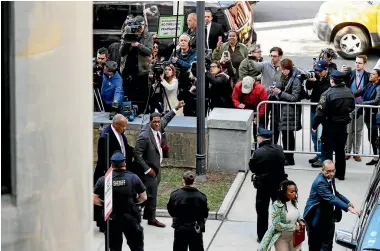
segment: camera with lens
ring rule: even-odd
[[[210,68],[212,61],[212,51],[210,50],[206,50],[205,63],[205,68],[207,72],[208,70],[209,72]],[[197,65],[197,61],[193,61],[191,65],[191,73],[194,75],[192,76],[196,76],[197,71],[196,70]]]
[[[113,101],[111,106],[111,110],[109,116],[109,120],[113,120],[113,118],[116,114],[120,113],[120,109],[119,102],[117,101]]]
[[[168,61],[164,61],[162,58],[160,61],[156,61],[156,62],[153,67],[153,71],[155,78],[155,80],[160,80],[160,77],[164,72],[165,67],[169,65],[169,63]]]
[[[312,70],[306,71],[298,68],[299,74],[297,76],[301,81],[302,82],[308,79],[315,78],[316,76],[316,74],[314,70]]]
[[[139,22],[131,15],[129,16],[127,16],[127,18],[124,24],[122,39],[123,39],[127,42],[132,43],[130,42],[135,42],[139,40],[141,35],[138,31],[141,30],[142,26],[140,22]]]
[[[94,87],[100,88],[99,87],[101,86],[103,77],[103,66],[97,63],[96,58],[93,58],[93,83]]]

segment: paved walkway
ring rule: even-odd
[[[225,221],[208,221],[206,231],[204,235],[204,246],[209,251],[228,251],[232,250],[247,251],[257,250],[258,247],[256,231],[256,220],[255,199],[256,191],[253,187],[250,181],[250,173],[249,173]],[[347,196],[353,202],[355,206],[360,208],[362,203],[362,198],[367,188],[374,167],[367,167],[364,163],[368,160],[364,158],[361,163],[354,162],[352,159],[347,162],[347,173],[345,181],[336,181],[338,191]],[[286,169],[290,179],[297,183],[299,191],[299,210],[303,212],[310,188],[312,182],[318,173],[320,169],[310,168],[307,161],[310,156],[306,155],[296,155],[296,166]],[[144,220],[143,224],[145,237],[145,250],[152,251],[172,250],[173,236],[173,230],[170,226],[172,220],[168,218],[160,218],[159,220],[163,222],[168,226],[164,229],[148,226]],[[337,224],[337,228],[350,229],[355,223],[356,217],[350,214],[344,214],[341,222]],[[97,232],[94,226],[95,239],[94,250],[104,250],[104,235]],[[346,250],[334,243],[334,250]],[[122,250],[129,250],[125,242]],[[307,250],[306,241],[302,249]]]

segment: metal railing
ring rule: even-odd
[[[256,110],[259,111],[262,105],[266,105],[265,115],[261,118],[257,118],[256,126],[271,129],[273,133],[272,141],[283,146],[285,153],[317,154],[321,154],[319,146],[321,144],[320,140],[323,128],[319,125],[316,135],[317,150],[314,151],[311,128],[312,122],[310,117],[311,115],[311,106],[318,106],[318,103],[310,102],[296,102],[274,101],[261,101],[258,105]],[[352,134],[347,136],[346,148],[349,137],[353,137],[353,151],[358,144],[360,144],[360,152],[347,153],[347,155],[353,156],[376,157],[380,155],[373,153],[372,145],[379,135],[379,128],[374,120],[375,115],[372,116],[373,112],[376,114],[380,108],[380,106],[362,105],[356,105],[355,110],[351,115],[352,119],[351,123],[347,125],[347,128],[352,127]],[[286,134],[282,136],[283,132],[278,130],[278,125],[281,121],[283,125],[285,116],[286,122]],[[293,139],[289,138],[293,131],[294,136],[294,149],[288,149],[293,148],[290,143]],[[282,144],[284,136],[286,137],[286,147]],[[357,130],[360,123],[364,126],[362,130]],[[297,124],[300,123],[302,128],[296,131]],[[362,134],[359,142],[357,141],[359,137],[357,137],[357,133]],[[283,109],[286,109],[286,115],[282,116]],[[365,114],[367,111],[371,114],[369,118]],[[372,134],[377,131],[377,136]],[[365,115],[368,118],[365,121]],[[293,114],[290,119],[291,112]],[[371,137],[375,136],[375,140]],[[301,142],[298,141],[301,137]],[[369,141],[372,139],[373,143]]]

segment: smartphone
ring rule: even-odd
[[[206,51],[207,55],[211,54],[212,53],[212,49],[207,49]]]
[[[313,58],[313,61],[317,61],[317,59],[315,58]]]
[[[229,59],[229,52],[228,51],[224,51],[223,53],[223,57],[228,57]]]
[[[222,42],[222,36],[218,36],[218,42]]]

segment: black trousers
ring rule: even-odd
[[[196,233],[194,227],[190,226],[178,226],[175,230],[174,234],[173,251],[187,251],[188,249],[191,251],[204,251],[203,242],[203,237],[202,233]]]
[[[379,152],[378,153],[378,148],[376,144],[376,141],[379,135],[379,130],[377,125],[373,123],[372,123],[373,125],[369,124],[371,123],[366,123],[366,124],[368,131],[368,139],[372,146],[373,152],[373,154],[377,155]]]
[[[267,104],[264,116],[260,119],[260,125],[262,122],[264,126],[265,124],[265,128],[271,128],[269,129],[273,132],[273,136],[272,141],[275,144],[277,144],[279,139],[280,132],[278,128],[278,119],[280,115],[278,105],[274,104]],[[269,117],[270,119],[272,121],[269,121]]]
[[[277,195],[277,187],[273,187],[271,188],[267,187],[257,188],[256,198],[256,202],[257,222],[257,235],[260,241],[263,237],[268,228],[269,207],[270,201],[271,200],[272,200],[272,204],[276,199]]]
[[[322,151],[323,161],[328,159],[333,160],[333,152],[335,152],[335,166],[336,170],[335,177],[339,179],[344,179],[345,177],[346,166],[345,151],[345,146],[347,138],[347,126],[340,126],[324,125],[321,138],[322,142]]]
[[[281,131],[282,135],[282,139],[283,147],[284,150],[295,150],[295,138],[294,131]],[[289,163],[293,163],[294,165],[294,154],[292,153],[284,153],[285,157],[288,162]]]
[[[121,251],[122,249],[123,237],[123,233],[127,241],[127,243],[131,251],[144,251],[144,240],[143,227],[139,224],[140,219],[128,214],[122,215],[111,215],[109,223],[109,233],[105,233],[109,235],[109,243],[110,251]]]
[[[306,223],[308,238],[309,251],[332,251],[333,245],[333,241],[335,230],[335,223],[336,222],[332,221],[330,222],[317,225],[319,226],[313,227]]]

